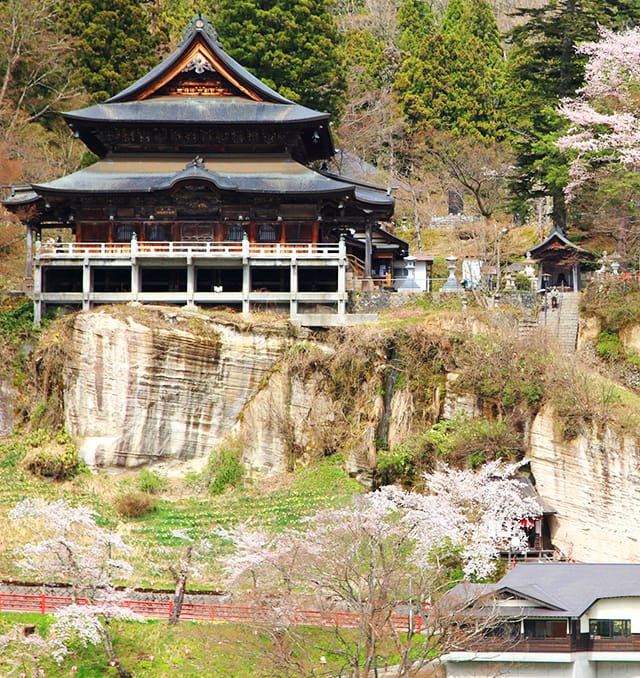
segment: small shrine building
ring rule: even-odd
[[[33,298],[37,324],[48,305],[89,309],[100,304],[136,302],[234,308],[245,313],[264,307],[285,311],[310,325],[317,310],[344,317],[348,291],[363,283],[386,282],[408,253],[407,244],[382,227],[393,216],[394,200],[389,189],[349,179],[327,171],[326,164],[335,153],[328,114],[303,107],[285,98],[253,76],[224,51],[211,24],[200,15],[191,22],[178,49],[145,76],[104,103],[62,114],[72,131],[99,158],[93,165],[49,182],[15,187],[2,204],[21,218],[27,230],[27,288]],[[52,229],[68,229],[69,242],[53,242],[49,236]]]
[[[528,253],[533,261],[538,262],[538,288],[543,289],[555,287],[568,291],[577,291],[581,290],[580,264],[593,259],[594,255],[572,242],[560,231],[554,228],[550,234],[542,243],[531,249]]]

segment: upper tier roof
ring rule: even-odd
[[[109,99],[107,103],[138,100],[147,98],[172,80],[186,67],[201,75],[215,71],[227,79],[227,83],[236,86],[249,97],[257,101],[288,104],[293,103],[262,82],[233,59],[224,51],[213,26],[207,19],[200,15],[195,17],[185,31],[181,44],[170,56],[144,76],[121,92]]]
[[[304,160],[327,159],[335,153],[329,125],[329,115],[297,104],[282,96],[256,78],[224,51],[211,24],[199,15],[191,23],[179,48],[148,73],[121,92],[103,103],[63,114],[69,125],[90,149],[101,156],[114,151],[126,151],[126,141],[131,128],[153,125],[145,151],[154,151],[154,134],[166,134],[166,128],[193,123],[208,129],[238,125],[252,125],[256,135],[272,135],[274,126],[282,130],[278,143],[284,148],[284,134],[293,134],[297,141],[286,139],[286,147],[298,147],[298,155]],[[113,128],[125,129],[126,133],[114,136]],[[137,138],[133,135],[130,150],[136,150]],[[215,135],[208,134],[207,141],[215,145]],[[229,151],[229,139],[219,143]],[[211,146],[202,150],[217,150]]]
[[[327,119],[327,115],[295,104],[273,104],[251,101],[238,97],[224,97],[212,101],[202,97],[192,96],[178,98],[173,96],[163,96],[135,102],[109,103],[98,104],[81,110],[65,113],[64,116],[70,124],[74,121],[113,122],[145,122],[154,123],[170,121],[180,123],[238,123],[242,124],[281,123],[298,123],[312,121],[317,121],[321,123]]]

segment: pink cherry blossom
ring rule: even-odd
[[[599,41],[580,44],[577,50],[588,57],[585,74],[585,83],[575,99],[567,99],[562,102],[559,112],[571,122],[570,130],[557,141],[560,150],[571,154],[568,185],[566,189],[567,198],[572,199],[586,182],[594,178],[597,171],[612,165],[636,171],[640,168],[640,99],[638,88],[640,81],[640,28],[634,28],[618,33],[602,28]]]

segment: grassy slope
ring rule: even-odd
[[[41,497],[51,501],[59,498],[93,507],[107,524],[124,535],[125,541],[134,549],[132,559],[135,566],[135,579],[126,584],[169,588],[173,585],[167,568],[184,543],[170,534],[174,529],[186,529],[201,534],[249,520],[255,525],[277,530],[296,525],[302,517],[322,507],[344,505],[361,487],[345,475],[339,457],[324,458],[312,468],[303,468],[290,475],[246,483],[244,487],[216,496],[206,496],[201,489],[181,480],[172,480],[160,494],[156,510],[141,519],[122,520],[113,508],[115,498],[135,485],[136,471],[117,475],[82,473],[73,480],[57,483],[38,480],[22,468],[22,459],[28,451],[30,436],[0,442],[0,577],[20,575],[13,564],[13,553],[22,537],[5,518],[15,504],[25,497]],[[221,587],[218,559],[224,554],[224,544],[218,540],[199,580],[192,582],[194,588],[213,589]]]
[[[21,468],[21,460],[27,448],[23,439],[0,443],[0,577],[20,576],[14,564],[23,535],[5,519],[11,507],[25,497],[62,498],[94,507],[108,524],[124,533],[126,541],[134,547],[135,579],[128,584],[169,589],[172,585],[167,567],[183,544],[170,533],[175,528],[189,528],[204,532],[219,526],[228,526],[250,519],[254,525],[280,529],[298,524],[300,518],[319,508],[346,504],[362,488],[343,472],[340,458],[323,458],[312,468],[304,468],[285,477],[264,479],[214,497],[208,497],[180,481],[172,481],[161,493],[156,511],[141,519],[122,521],[112,507],[113,498],[135,483],[135,473],[116,475],[83,473],[72,481],[54,483],[37,480]],[[116,626],[116,646],[125,666],[137,676],[208,676],[242,678],[266,675],[266,668],[258,663],[269,640],[246,627],[184,622],[170,629],[165,622],[155,621],[144,624],[123,623]],[[108,668],[102,648],[78,648],[59,667],[49,660],[42,664],[48,676],[69,676],[73,665],[78,666],[77,676],[116,676],[115,669]],[[191,583],[190,590],[220,587],[220,558],[224,558],[224,545],[219,541],[199,578]],[[0,634],[15,625],[39,624],[44,628],[48,622],[35,615],[6,614],[0,615]],[[22,665],[17,659],[16,644],[0,656],[0,675],[19,675]],[[309,629],[304,632],[316,636],[317,630]]]

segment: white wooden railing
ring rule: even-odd
[[[283,257],[300,256],[333,257],[346,255],[343,242],[323,244],[309,243],[251,243],[247,240],[236,242],[217,242],[205,241],[201,242],[169,241],[159,242],[134,240],[126,243],[77,243],[73,242],[49,243],[36,242],[35,253],[36,258],[123,258],[146,257],[182,257],[186,256],[213,257]]]

